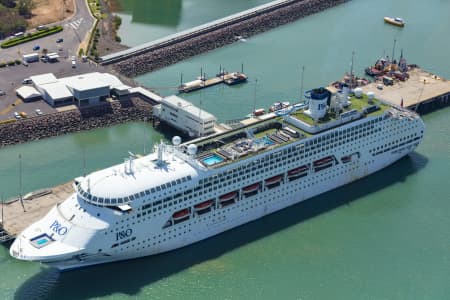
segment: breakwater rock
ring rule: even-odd
[[[117,124],[148,119],[152,118],[152,106],[146,102],[138,98],[132,98],[125,100],[109,102],[100,105],[40,116],[21,120],[13,123],[5,124],[0,126],[0,147],[36,140],[48,137],[57,136],[78,131],[110,126]]]
[[[242,20],[236,22],[223,27],[206,32],[189,38],[167,46],[128,58],[115,64],[113,68],[123,75],[131,77],[165,67],[182,60],[223,46],[237,41],[237,35],[246,38],[296,20],[314,13],[316,13],[343,3],[350,0],[303,0],[301,1],[294,1],[289,5]]]

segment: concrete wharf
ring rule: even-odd
[[[438,76],[418,68],[414,68],[408,71],[409,77],[406,81],[395,81],[393,85],[389,86],[383,85],[381,89],[377,88],[381,85],[378,81],[361,87],[364,93],[371,91],[375,94],[375,97],[394,105],[401,106],[403,101],[403,107],[413,110],[421,114],[446,106],[450,104],[450,81]]]
[[[240,83],[247,81],[248,76],[241,72],[226,72],[219,74],[215,77],[209,78],[203,78],[199,77],[199,79],[181,84],[178,88],[179,93],[187,93],[192,91],[209,87],[220,83],[224,83],[228,85],[232,85]]]
[[[74,191],[72,184],[72,182],[69,182],[50,189],[52,193],[44,193],[40,196],[35,197],[29,200],[23,200],[23,208],[20,199],[15,199],[3,203],[3,219],[1,220],[0,233],[0,243],[8,241],[14,238],[27,227],[40,219],[57,204],[63,201],[71,195]]]

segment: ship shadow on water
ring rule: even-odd
[[[350,203],[364,196],[381,190],[389,186],[403,182],[410,176],[426,166],[428,159],[421,154],[414,152],[383,170],[348,185],[336,189],[285,209],[213,237],[177,250],[158,255],[131,260],[90,267],[72,271],[59,273],[57,270],[44,267],[41,272],[30,278],[16,291],[15,299],[83,299],[101,297],[118,293],[130,296],[137,295],[143,287],[180,272],[200,263],[219,257],[223,254],[297,224],[301,223],[340,206]]]

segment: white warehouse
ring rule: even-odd
[[[160,104],[155,106],[153,110],[154,116],[192,137],[197,137],[209,135],[215,133],[215,125],[217,120],[215,116],[195,106],[191,103],[175,95],[171,95],[162,99]]]
[[[105,73],[94,72],[57,79],[52,73],[43,74],[30,77],[35,87],[41,94],[43,99],[52,106],[58,106],[75,103],[80,106],[97,104],[111,95],[111,93],[118,95],[124,95],[129,93],[130,87],[123,84],[116,76]]]

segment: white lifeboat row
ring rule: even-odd
[[[216,203],[215,199],[210,199],[197,204],[190,208],[186,208],[175,212],[165,226],[170,225],[188,220],[191,216],[192,211],[198,214],[206,213],[212,208],[214,208]],[[310,164],[306,164],[287,171],[287,180],[294,180],[307,175],[310,170]],[[223,207],[235,203],[239,197],[239,191],[235,190],[222,195],[223,196],[218,197],[218,206]],[[334,165],[336,161],[335,156],[328,156],[321,159],[314,161],[312,165],[316,172]],[[242,188],[242,195],[247,197],[256,194],[261,188],[263,182],[257,182]],[[283,180],[285,174],[280,174],[264,180],[264,184],[268,189],[279,185]],[[352,155],[341,157],[342,162],[351,161]]]

